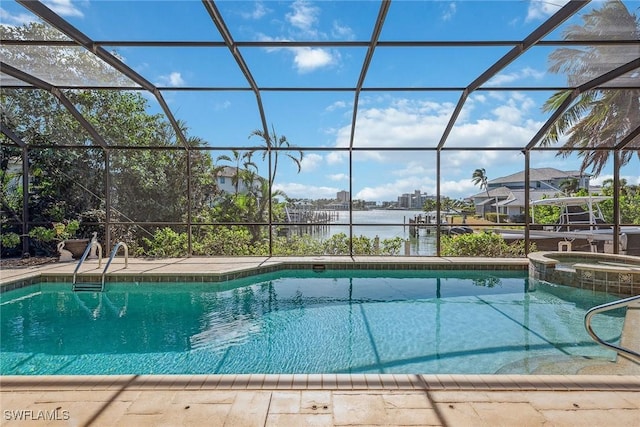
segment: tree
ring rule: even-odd
[[[561,189],[565,195],[569,196],[574,193],[578,190],[579,186],[578,180],[575,178],[569,178],[562,180],[559,184],[560,191]]]
[[[479,185],[480,189],[484,189],[487,193],[487,197],[490,198],[490,195],[488,189],[488,179],[484,168],[478,168],[480,169],[475,169],[472,175],[472,181],[474,185]],[[495,205],[497,222],[500,222],[498,210],[498,198],[496,195],[495,200]]]
[[[238,150],[232,150],[232,157],[225,155],[221,155],[217,157],[216,162],[226,162],[231,163],[234,170],[234,173],[232,177],[232,183],[235,189],[235,195],[239,195],[239,185],[241,181],[245,183],[254,179],[252,175],[258,171],[257,165],[252,160],[253,151],[242,152]],[[251,168],[255,172],[250,172]],[[250,188],[245,185],[248,190]]]
[[[95,140],[61,103],[59,99],[45,90],[2,87],[0,94],[2,105],[2,123],[26,144],[29,163],[29,222],[33,225],[48,225],[52,223],[91,216],[96,222],[105,220],[107,192],[111,200],[110,221],[121,222],[141,221],[176,222],[185,220],[189,208],[187,192],[187,161],[191,167],[191,209],[197,211],[205,204],[214,188],[211,158],[207,151],[197,149],[205,144],[200,138],[190,137],[186,125],[178,121],[178,127],[186,139],[186,146],[176,133],[176,129],[160,114],[149,114],[149,104],[143,94],[133,91],[103,90],[63,90],[62,94],[68,99],[104,140],[106,147]],[[128,79],[88,52],[71,47],[26,46],[18,50],[0,47],[0,51],[9,63],[23,65],[25,69],[32,69],[35,62],[44,69],[64,70],[65,75],[51,75],[53,81],[64,82],[70,79],[86,79],[130,86]],[[27,39],[65,40],[64,36],[44,24],[30,23],[20,27],[0,26],[3,39]],[[132,244],[142,236],[152,232],[124,225],[114,225],[111,237]],[[22,155],[19,148],[2,135],[0,139],[3,159]],[[3,204],[12,207],[11,211],[3,208],[11,218],[22,218],[21,207],[12,197],[3,198]],[[7,182],[9,162],[3,162],[1,177]],[[87,235],[91,231],[104,231],[93,224],[94,230],[81,226],[81,235]],[[23,179],[20,170],[11,180]],[[161,150],[148,150],[150,146],[161,147]],[[120,146],[126,146],[127,150],[116,150]]]
[[[558,118],[541,141],[541,146],[547,146],[557,143],[564,134],[570,135],[568,139],[557,155],[566,157],[576,150],[582,159],[581,171],[591,168],[593,175],[599,175],[607,163],[610,154],[610,150],[594,150],[594,148],[613,147],[623,138],[640,125],[640,89],[604,89],[600,88],[585,92]],[[637,45],[596,45],[556,49],[550,56],[550,73],[566,73],[569,86],[577,86],[602,74],[602,63],[610,70],[638,57]],[[605,33],[608,40],[640,40],[640,22],[636,16],[630,13],[621,0],[608,0],[601,7],[583,15],[583,25],[571,25],[564,32],[564,40],[601,40]],[[544,104],[543,111],[548,112],[557,110],[573,90],[564,90],[554,94]],[[640,159],[640,150],[626,150],[618,152],[621,165],[627,164],[635,153]],[[629,79],[638,79],[630,74]]]
[[[256,136],[261,137],[265,145],[265,149],[262,153],[262,158],[264,161],[269,154],[269,148],[276,148],[275,150],[271,151],[273,160],[271,175],[269,179],[269,185],[272,189],[274,183],[277,171],[280,153],[284,153],[287,157],[293,161],[297,168],[298,174],[301,170],[301,163],[303,159],[303,152],[299,150],[286,150],[292,147],[285,135],[278,137],[278,136],[272,124],[272,131],[271,135],[267,134],[265,131],[257,129],[252,132],[249,137]]]
[[[621,178],[619,185],[619,194],[620,222],[623,224],[640,224],[640,187],[636,185],[629,185],[626,179]],[[613,222],[613,200],[607,200],[600,203],[600,207],[607,222]],[[602,186],[603,195],[614,197],[613,188],[613,179],[608,179],[603,181]]]

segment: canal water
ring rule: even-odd
[[[409,220],[420,214],[424,215],[424,211],[408,210],[368,210],[366,211],[352,211],[353,236],[365,236],[371,238],[379,237],[381,241],[397,237],[410,241],[410,255],[432,256],[436,255],[436,233],[428,233],[423,228],[415,238],[411,236],[409,230]],[[329,237],[338,233],[349,235],[349,211],[339,211],[338,216],[320,237]]]

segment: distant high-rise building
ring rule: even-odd
[[[338,191],[336,197],[338,201],[344,203],[348,203],[350,200],[350,192],[342,190],[344,191]]]
[[[420,209],[423,205],[426,200],[433,197],[427,195],[426,193],[423,193],[419,190],[415,190],[414,193],[405,193],[398,197],[397,205],[401,208],[412,209]]]

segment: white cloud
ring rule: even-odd
[[[545,0],[530,0],[526,18],[525,21],[527,22],[535,20],[540,20],[545,19],[555,13],[570,1],[568,0],[555,0],[551,1]]]
[[[327,178],[331,181],[348,181],[349,179],[349,174],[339,173],[337,174],[332,174],[327,176]]]
[[[241,16],[246,19],[256,20],[260,19],[271,11],[265,6],[263,2],[258,1],[254,3],[254,7],[252,11],[246,13],[242,13]]]
[[[32,15],[24,13],[13,15],[4,9],[0,8],[0,21],[5,25],[11,25],[20,26],[34,21],[37,19]]]
[[[292,48],[271,47],[263,49],[270,53],[281,51],[288,52],[293,54],[295,68],[301,73],[311,72],[317,69],[337,64],[340,58],[339,53],[325,49],[320,48],[300,47]],[[282,38],[275,38],[259,33],[258,38],[262,41],[290,41],[290,39]]]
[[[486,86],[499,86],[521,80],[529,81],[534,80],[540,80],[545,77],[546,73],[545,71],[540,71],[529,67],[526,67],[520,70],[507,73],[500,73],[495,76],[489,80],[486,84]]]
[[[344,101],[337,101],[325,108],[325,111],[332,112],[339,109],[343,109],[347,107],[347,103]]]
[[[609,174],[601,175],[597,177],[590,178],[590,185],[597,186],[602,186],[603,182],[609,180],[613,180],[613,175]],[[628,185],[640,185],[640,176],[625,175],[621,175],[620,178],[625,179]]]
[[[542,123],[533,118],[538,108],[536,102],[526,94],[515,92],[500,92],[498,97],[491,92],[483,94],[479,100],[475,95],[467,101],[468,105],[447,140],[446,147],[505,147],[514,149],[509,151],[471,150],[445,150],[441,154],[442,194],[454,198],[465,197],[478,192],[471,181],[471,174],[475,168],[485,168],[492,179],[519,171],[524,167],[524,158],[519,149],[528,143]],[[393,147],[436,147],[448,122],[454,107],[453,103],[405,99],[380,98],[368,98],[365,108],[361,108],[358,115],[354,146],[358,148]],[[376,184],[360,187],[357,182],[360,172],[355,173],[354,181],[356,197],[369,200],[381,200],[394,199],[400,194],[418,189],[434,195],[436,156],[435,151],[354,151],[353,156],[354,168],[360,171],[364,164],[381,172],[374,177]],[[345,147],[349,145],[350,123],[335,131],[334,147]],[[347,152],[335,152],[325,156],[328,165],[349,161]],[[547,156],[545,151],[536,157]],[[475,107],[478,111],[471,114]]]
[[[338,22],[334,20],[332,27],[331,34],[334,38],[344,40],[351,40],[355,39],[355,35],[352,29],[348,26],[342,25]]]
[[[72,4],[71,0],[47,0],[43,2],[43,3],[56,13],[62,16],[67,17],[84,17],[84,14]]]
[[[313,27],[317,22],[320,9],[312,5],[308,2],[304,0],[296,0],[291,6],[293,12],[286,14],[287,21],[293,26],[305,32],[311,32]]]
[[[270,36],[259,32],[256,37],[262,41],[287,41],[303,39],[323,40],[332,38],[342,40],[351,40],[355,38],[355,34],[351,28],[337,21],[333,21],[329,34],[319,31],[319,17],[322,9],[305,0],[297,0],[290,5],[292,12],[286,14],[285,19],[292,27],[286,29],[287,35]],[[301,47],[293,48],[272,47],[264,49],[270,53],[281,51],[291,52],[293,56],[294,68],[300,73],[307,73],[322,68],[339,65],[342,55],[336,50],[320,48]]]
[[[182,77],[180,72],[173,72],[168,75],[163,75],[158,77],[159,82],[158,83],[159,86],[172,86],[172,87],[185,85],[185,81]]]
[[[315,170],[322,164],[323,158],[322,156],[314,153],[305,153],[301,163],[301,173],[310,172]]]
[[[288,197],[305,199],[309,198],[313,199],[326,198],[332,199],[335,198],[337,192],[342,189],[336,187],[320,186],[307,185],[298,183],[278,183],[273,185],[275,189],[283,191]]]
[[[228,100],[214,104],[214,110],[216,111],[220,111],[228,109],[231,105],[231,102]]]
[[[456,3],[451,2],[453,3],[449,3],[447,8],[444,12],[442,16],[442,20],[444,21],[448,21],[452,19],[452,17],[456,14],[457,8]]]
[[[327,154],[325,159],[326,159],[327,164],[332,165],[341,164],[347,161],[348,157],[348,153],[347,153],[340,151],[334,151],[336,152],[331,152]]]
[[[294,60],[295,66],[299,72],[303,73],[312,71],[316,69],[328,66],[334,64],[336,60],[332,54],[325,49],[311,48],[295,48],[290,50],[295,51]]]

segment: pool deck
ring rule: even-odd
[[[444,375],[340,374],[280,375],[108,376],[0,376],[0,425],[149,426],[209,425],[222,426],[395,426],[410,425],[431,426],[638,426],[640,418],[640,365],[619,357],[619,363],[602,366],[589,366],[576,375]],[[123,258],[115,258],[108,275],[128,277],[137,275],[174,278],[202,275],[223,279],[236,274],[279,264],[364,266],[375,265],[379,268],[391,262],[374,257],[250,258],[191,258],[152,260],[130,259],[125,270]],[[410,258],[393,258],[393,267],[399,269],[432,262],[435,269],[467,263],[479,269],[493,265],[507,269],[526,269],[527,260],[517,259]],[[69,277],[77,265],[73,262],[48,264],[36,267],[0,270],[0,285],[6,288],[8,284],[50,276]],[[623,344],[636,350],[640,349],[640,304],[628,309],[623,332]],[[82,266],[80,274],[101,273],[103,266],[93,259]]]

